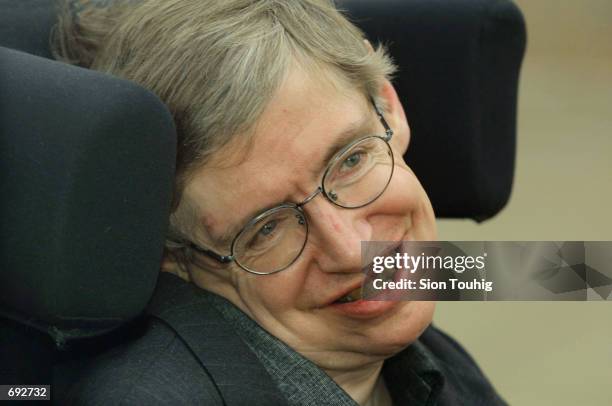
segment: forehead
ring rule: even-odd
[[[252,141],[245,152],[244,143],[232,142],[213,159],[211,164],[200,169],[187,184],[184,195],[196,208],[198,221],[203,226],[202,233],[210,244],[243,220],[272,205],[288,201],[300,201],[318,186],[324,169],[320,165],[330,147],[349,130],[358,128],[370,130],[377,122],[368,101],[360,91],[332,82],[328,79],[317,80],[310,75],[298,70],[291,73],[267,107],[255,127]]]

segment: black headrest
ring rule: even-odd
[[[374,42],[381,41],[389,45],[390,52],[399,67],[395,85],[407,114],[412,131],[411,146],[405,158],[427,191],[438,217],[471,218],[480,221],[496,215],[508,201],[512,186],[515,159],[516,113],[518,78],[526,41],[525,24],[520,10],[509,0],[345,0],[338,2]]]
[[[2,315],[47,330],[59,341],[68,338],[92,335],[115,327],[140,313],[149,299],[157,279],[167,223],[173,182],[176,139],[172,119],[164,105],[150,92],[128,81],[0,47],[0,120],[1,124],[0,193],[2,201],[2,220],[0,246],[0,311]]]
[[[0,46],[24,51],[34,55],[51,58],[51,53],[49,47],[49,39],[51,27],[55,24],[57,18],[54,0],[0,0]]]

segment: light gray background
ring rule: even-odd
[[[514,190],[508,206],[495,218],[481,225],[466,221],[439,221],[439,239],[447,240],[612,240],[612,0],[517,0],[517,4],[524,12],[528,28],[528,46],[521,77],[519,93],[517,165]],[[435,321],[468,348],[504,397],[513,405],[612,405],[612,302],[538,303],[533,302],[505,303],[501,302],[467,303],[438,303]]]

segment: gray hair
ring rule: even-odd
[[[185,210],[178,210],[182,190],[193,171],[206,163],[212,155],[239,135],[245,140],[295,61],[318,74],[330,74],[333,81],[343,81],[376,99],[383,82],[396,69],[382,46],[371,52],[364,40],[363,33],[351,23],[327,0],[152,0],[101,2],[78,0],[66,4],[54,33],[54,54],[57,59],[111,74],[133,81],[154,92],[168,107],[174,118],[178,134],[178,148],[174,203],[170,223],[169,240],[177,240],[192,233],[186,229]]]

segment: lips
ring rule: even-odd
[[[323,307],[338,304],[352,303],[353,302],[363,298],[363,288],[366,278],[362,278],[360,283],[356,283],[336,294],[331,299],[326,301]],[[412,241],[411,237],[407,232],[399,239],[391,239],[386,241],[395,241],[396,244],[380,253],[374,253],[374,255],[368,255],[371,261],[364,269],[364,273],[366,277],[373,277],[371,270],[373,266],[374,256],[391,256],[393,255],[401,250],[403,241]],[[396,274],[392,273],[391,278]]]
[[[389,313],[389,312],[398,307],[400,302],[396,301],[372,301],[361,299],[361,289],[358,288],[341,297],[340,299],[330,304],[327,309],[340,316],[358,320],[368,320],[382,316]],[[357,297],[357,300],[351,300],[350,297]]]
[[[363,293],[363,286],[361,286],[351,291],[334,302],[335,303],[348,303],[353,302],[357,300],[362,299]]]
[[[344,290],[340,293],[335,295],[331,300],[327,301],[327,305],[330,305],[340,303],[347,303],[356,300],[361,299],[363,280],[359,284],[354,284],[349,288]]]
[[[338,304],[351,303],[355,301],[359,300],[363,298],[363,287],[365,279],[364,277],[359,284],[353,284],[348,288],[333,296],[332,300],[326,302],[327,305]],[[397,242],[399,243],[377,255],[384,256],[389,256],[394,254],[400,250],[401,246],[401,242]],[[367,277],[372,277],[373,275],[369,271],[373,265],[371,261],[370,264],[364,269],[368,270]],[[386,274],[385,277],[389,278],[393,278],[393,274]],[[374,256],[372,256],[373,261]]]

